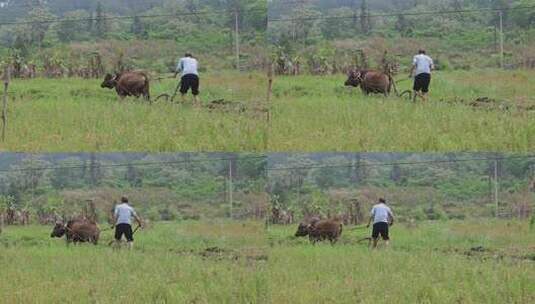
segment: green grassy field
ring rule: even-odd
[[[306,239],[292,237],[296,227],[272,227],[268,233],[271,246],[268,271],[272,294],[271,303],[530,303],[535,301],[535,231],[529,231],[527,222],[480,221],[476,222],[443,222],[425,223],[413,228],[406,227],[402,224],[394,225],[391,232],[392,243],[389,249],[368,250],[366,242],[356,245],[356,240],[366,236],[366,230],[347,227],[340,242],[333,247],[329,243],[311,246]]]
[[[202,75],[201,98],[205,105],[214,100],[222,99],[245,104],[248,110],[243,113],[227,108],[214,110],[192,107],[190,95],[187,104],[182,105],[161,101],[152,105],[142,100],[130,99],[121,102],[114,91],[100,88],[101,80],[57,79],[14,80],[10,88],[6,142],[0,145],[0,150],[7,151],[44,152],[85,151],[137,151],[165,152],[176,151],[246,151],[250,152],[264,150],[267,143],[267,137],[265,113],[258,111],[265,99],[265,78],[260,75],[249,75],[230,72]],[[169,80],[153,81],[151,85],[151,93],[154,98],[160,94],[174,92],[177,80]],[[261,97],[258,92],[264,92]]]
[[[269,135],[270,151],[408,151],[412,152],[445,151],[492,151],[525,152],[535,150],[535,111],[525,109],[535,106],[535,72],[483,70],[476,71],[436,72],[432,82],[431,102],[427,104],[414,104],[406,99],[378,96],[366,97],[357,89],[344,88],[345,76],[313,76],[279,77],[274,82],[273,120]],[[468,103],[480,97],[486,97],[493,100],[490,104],[491,109],[470,107]],[[398,83],[400,92],[411,88],[410,80]],[[510,110],[499,109],[502,103],[510,105]]]
[[[523,71],[485,71],[436,72],[432,84],[432,101],[428,104],[414,104],[405,99],[376,96],[366,97],[358,90],[343,87],[345,76],[321,76],[278,77],[275,81],[271,110],[272,118],[269,128],[266,119],[265,106],[266,78],[263,74],[239,74],[231,72],[203,75],[202,98],[205,104],[218,99],[244,103],[248,110],[243,113],[227,108],[214,110],[161,102],[152,105],[133,99],[120,102],[114,91],[101,89],[99,80],[61,79],[16,80],[11,85],[9,102],[7,140],[0,145],[2,151],[50,152],[67,151],[146,151],[157,152],[180,151],[347,151],[498,151],[525,152],[535,150],[535,113],[532,109],[535,105],[535,73]],[[172,80],[152,82],[152,97],[165,92],[172,92],[176,82]],[[480,97],[492,99],[487,107],[475,108],[466,104]],[[411,84],[407,81],[399,84],[401,90],[409,89]],[[503,110],[502,104],[509,104],[509,110]]]
[[[107,245],[112,236],[111,230],[103,232],[101,242],[98,246],[86,245],[66,247],[64,240],[49,238],[52,227],[6,227],[0,237],[0,302],[5,303],[213,303],[266,303],[269,295],[266,267],[267,261],[264,227],[262,223],[249,222],[233,223],[226,222],[206,223],[191,222],[178,224],[172,223],[156,223],[153,228],[139,231],[135,236],[136,242],[134,250],[115,250]]]
[[[51,227],[6,227],[0,236],[0,298],[3,303],[212,303],[512,303],[532,303],[535,299],[535,230],[530,230],[528,221],[505,221],[481,220],[470,221],[426,222],[410,227],[400,223],[391,228],[392,243],[390,248],[368,249],[365,243],[355,242],[368,234],[365,229],[346,226],[341,240],[334,246],[324,243],[313,246],[304,238],[294,238],[295,226],[271,226],[266,234],[262,223],[250,222],[213,222],[155,223],[153,227],[137,232],[135,250],[115,250],[107,246],[112,231],[103,231],[100,245],[66,246],[63,240],[49,238]]]

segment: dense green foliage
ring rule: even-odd
[[[270,167],[283,169],[270,171],[269,185],[273,204],[283,210],[292,210],[299,218],[304,214],[334,215],[346,213],[355,198],[359,203],[360,210],[353,213],[366,214],[379,197],[385,197],[393,207],[400,219],[436,219],[459,218],[478,216],[496,216],[494,201],[494,161],[448,162],[465,159],[501,157],[505,155],[495,154],[383,154],[372,153],[354,154],[342,153],[326,154],[277,154],[269,156]],[[527,218],[534,207],[535,193],[533,188],[535,164],[535,158],[511,159],[499,160],[497,168],[498,182],[499,215]],[[402,164],[422,162],[418,164]]]
[[[18,210],[27,209],[31,211],[34,219],[48,215],[71,216],[81,213],[90,199],[94,202],[100,218],[105,221],[113,207],[123,194],[128,195],[143,217],[155,220],[169,220],[208,217],[263,218],[267,209],[264,192],[266,159],[262,155],[248,154],[204,154],[200,153],[164,154],[59,154],[29,155],[4,153],[1,157],[0,162],[3,168],[0,190],[0,213],[8,207],[13,207]],[[232,165],[232,185],[233,199],[231,207],[229,197],[229,176],[231,168]]]

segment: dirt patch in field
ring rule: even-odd
[[[499,260],[510,259],[526,261],[535,262],[535,253],[522,254],[504,251],[500,251],[495,249],[489,248],[482,246],[475,246],[468,249],[462,248],[450,248],[434,249],[444,253],[451,254],[456,254],[465,256],[471,258],[482,260]]]
[[[248,110],[245,104],[241,102],[231,101],[223,99],[217,99],[219,100],[214,100],[209,102],[208,104],[204,105],[204,107],[211,111],[232,112],[243,113]]]
[[[268,260],[268,256],[262,250],[256,249],[249,249],[237,250],[227,249],[215,246],[216,247],[209,247],[203,250],[169,250],[179,255],[183,255],[198,256],[204,259],[217,260],[230,260],[234,261],[245,260],[249,262],[264,262]]]
[[[290,246],[309,245],[313,245],[310,241],[308,236],[306,237],[296,237],[292,235],[289,235],[285,237],[268,237],[270,247],[281,246]],[[348,234],[340,237],[337,242],[331,246],[352,245],[362,245],[367,246],[372,238],[363,236],[357,236]],[[329,240],[324,240],[316,243],[317,245],[324,244],[329,245],[331,244]]]
[[[232,101],[222,99],[214,100],[203,106],[211,112],[237,113],[240,114],[248,113],[254,116],[265,115],[269,112],[269,108],[263,105],[259,104],[253,104],[248,106],[245,102]]]
[[[479,97],[473,100],[467,100],[460,97],[455,97],[454,99],[444,100],[441,101],[452,104],[460,104],[464,105],[469,106],[476,109],[496,111],[496,110],[505,111],[515,110],[522,111],[535,111],[535,104],[531,104],[527,102],[517,103],[512,102],[505,100],[498,100],[490,97],[482,96],[484,97]]]

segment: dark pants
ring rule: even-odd
[[[191,89],[193,95],[197,96],[199,93],[199,85],[200,81],[198,76],[194,74],[187,74],[182,77],[180,90],[181,94],[187,94],[187,92]]]
[[[372,238],[375,239],[377,239],[381,234],[381,237],[385,240],[389,240],[389,227],[388,223],[384,222],[378,222],[380,223],[376,223],[373,225]]]
[[[423,73],[421,73],[415,77],[414,85],[413,90],[418,92],[427,93],[429,92],[429,90],[431,79],[431,74]]]
[[[133,233],[132,228],[130,224],[118,224],[115,228],[115,239],[119,242],[124,234],[128,242],[132,242],[133,240]]]

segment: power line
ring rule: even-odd
[[[406,165],[421,165],[425,164],[448,163],[455,163],[477,161],[496,161],[518,159],[529,159],[534,158],[535,160],[535,155],[530,155],[526,156],[514,156],[508,157],[486,158],[473,158],[465,159],[443,160],[422,161],[406,162],[377,163],[342,164],[334,165],[315,165],[295,167],[273,167],[265,169],[268,171],[286,171],[297,170],[310,169],[333,168],[338,168],[361,167],[368,167]]]
[[[523,7],[503,8],[487,8],[473,9],[457,10],[441,11],[411,12],[406,13],[400,12],[395,13],[375,14],[356,15],[338,16],[329,16],[309,17],[281,18],[269,19],[268,22],[277,22],[296,21],[319,20],[344,19],[355,19],[368,18],[387,17],[410,16],[435,15],[439,15],[460,14],[465,13],[488,12],[498,12],[503,11],[522,10],[526,10],[535,9],[535,6],[521,6]]]
[[[135,167],[144,166],[169,165],[197,163],[207,162],[228,161],[234,160],[241,161],[239,160],[260,159],[266,159],[266,156],[247,156],[249,157],[225,158],[212,158],[191,160],[171,161],[144,162],[136,163],[107,164],[100,164],[99,162],[98,168],[109,168],[122,167],[137,166]],[[60,166],[51,166],[28,168],[23,168],[1,169],[0,172],[14,172],[37,171],[57,170],[64,169],[83,169],[89,167],[85,163],[84,165]]]
[[[312,1],[302,0],[295,0],[297,1],[292,1],[276,2],[272,2],[268,3],[268,6],[274,6],[274,8],[278,8],[281,6],[293,5],[306,4],[312,4]]]
[[[60,18],[50,19],[31,21],[20,21],[6,22],[0,23],[0,26],[7,25],[17,25],[40,24],[62,23],[64,22],[78,22],[97,21],[120,20],[125,20],[137,18],[147,19],[148,18],[175,17],[200,16],[219,15],[226,13],[233,13],[233,11],[227,10],[219,10],[217,11],[199,11],[184,13],[153,14],[149,15],[136,15],[114,16],[93,17],[73,18]],[[240,12],[261,12],[266,11],[266,9],[251,8]]]
[[[46,9],[53,9],[58,8],[58,3],[44,3],[39,6],[37,6],[27,2],[15,2],[0,7],[0,13],[2,9],[6,10],[20,8],[34,8],[38,7]],[[143,9],[148,8],[160,7],[164,8],[166,7],[166,3],[162,1],[160,2],[150,2],[147,0],[129,0],[130,4],[143,5]],[[88,7],[88,6],[77,7],[76,4],[72,6],[67,6],[66,9],[79,10],[96,9],[96,5]],[[102,4],[103,9],[112,9],[117,7],[105,5],[107,4]],[[176,2],[173,4],[177,4],[180,2]],[[62,8],[66,6],[61,5]]]

